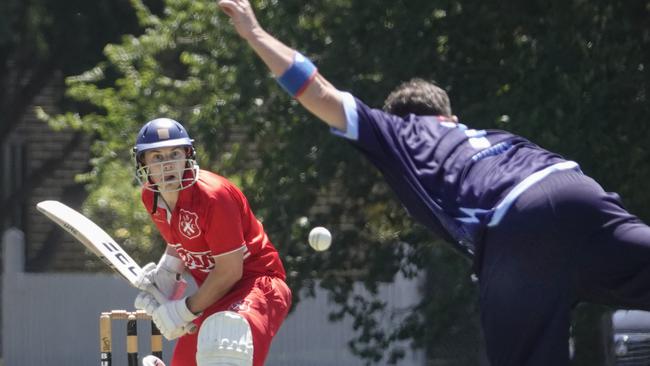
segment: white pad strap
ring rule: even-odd
[[[197,343],[197,352],[196,357],[198,366],[251,366],[253,361],[253,341],[251,329],[247,320],[239,314],[231,311],[222,311],[214,314],[208,317],[202,324],[199,331]]]

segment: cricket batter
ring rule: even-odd
[[[151,263],[144,267],[139,287],[146,290],[150,286],[157,286],[170,300],[162,305],[144,290],[135,300],[135,308],[147,310],[167,340],[178,338],[171,362],[171,366],[214,366],[218,365],[239,366],[263,365],[273,338],[286,316],[291,303],[291,293],[285,282],[285,271],[277,251],[267,236],[261,223],[255,218],[247,200],[240,190],[223,177],[198,168],[193,141],[179,122],[166,118],[159,118],[146,123],[139,132],[134,149],[137,175],[142,185],[142,202],[168,245],[158,264]],[[185,283],[181,276],[187,269],[198,285],[198,290],[189,296],[184,295]],[[190,321],[198,326],[198,332],[186,334]],[[163,364],[150,355],[146,364],[157,365]]]
[[[479,280],[480,307],[489,360],[493,366],[560,366],[569,364],[568,343],[571,309],[577,302],[588,301],[620,307],[650,309],[650,228],[625,209],[616,194],[606,192],[592,179],[582,173],[577,164],[506,131],[470,129],[453,115],[446,92],[434,84],[417,78],[401,85],[387,97],[383,111],[369,107],[349,93],[339,91],[322,76],[311,61],[268,34],[258,23],[248,0],[221,0],[218,4],[231,19],[237,32],[267,65],[282,87],[312,113],[331,127],[334,134],[348,141],[379,169],[412,217],[452,243],[460,251],[473,259]]]

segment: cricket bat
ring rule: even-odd
[[[142,269],[136,261],[131,258],[113,238],[95,223],[77,211],[58,201],[52,200],[46,200],[37,204],[37,209],[46,216],[72,235],[88,249],[97,256],[125,279],[128,283],[137,288],[137,280],[142,271]],[[150,287],[146,291],[153,295],[160,305],[169,301],[157,287]],[[188,331],[194,331],[196,326],[191,322],[188,326]]]

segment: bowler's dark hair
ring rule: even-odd
[[[415,78],[401,84],[391,92],[389,96],[385,100],[383,109],[388,113],[402,117],[406,117],[410,114],[421,115],[440,115],[450,117],[452,116],[450,101],[447,92],[432,82],[419,78]]]

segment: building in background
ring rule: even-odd
[[[85,198],[85,191],[82,185],[75,183],[75,176],[88,170],[90,138],[79,131],[54,131],[44,122],[37,119],[33,109],[39,105],[49,112],[54,112],[63,92],[62,86],[53,82],[48,85],[33,101],[27,113],[11,132],[6,136],[0,136],[2,142],[0,168],[0,216],[0,229],[5,230],[11,227],[17,228],[24,232],[27,244],[25,249],[26,267],[28,271],[74,271],[82,269],[86,256],[82,247],[76,245],[70,237],[65,235],[34,209],[37,202],[47,199],[54,199],[66,202],[73,207],[78,207]]]

